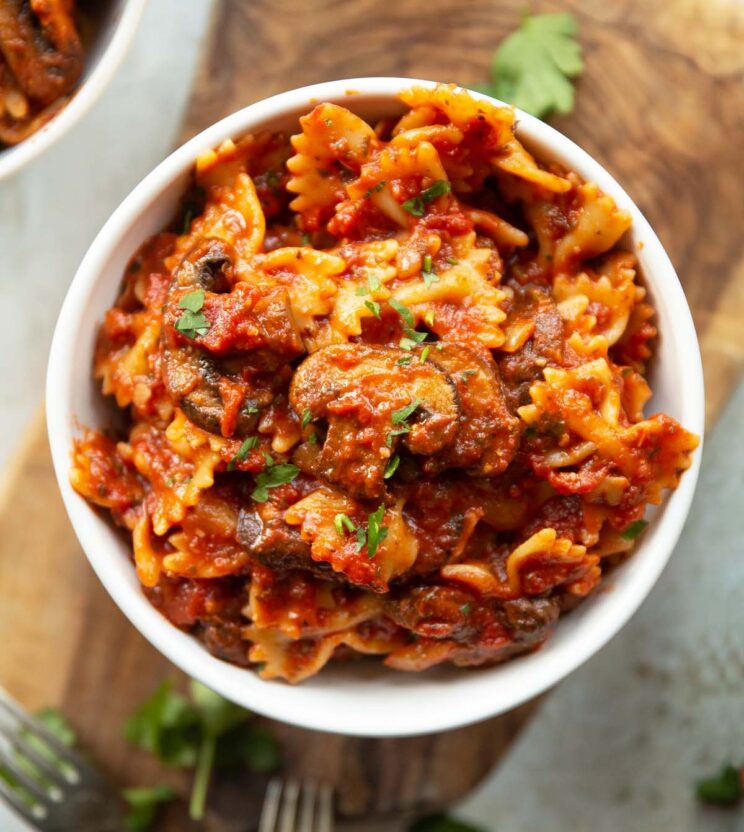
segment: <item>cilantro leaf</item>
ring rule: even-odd
[[[405,422],[421,404],[421,400],[419,398],[415,398],[407,405],[392,412],[391,421],[394,424],[400,424]]]
[[[574,103],[574,89],[571,80],[584,71],[580,45],[575,39],[577,25],[572,13],[562,12],[526,16],[519,29],[504,39],[494,55],[491,67],[491,83],[483,91],[541,118],[555,112],[566,114],[572,110]]]
[[[124,789],[121,794],[129,807],[124,822],[124,828],[129,832],[149,832],[155,820],[157,809],[160,804],[171,800],[175,797],[175,793],[171,787],[166,785],[151,787],[135,787]]]
[[[266,502],[268,499],[268,489],[280,486],[288,483],[294,480],[297,476],[299,472],[299,468],[295,465],[290,463],[274,464],[268,463],[268,467],[262,472],[257,475],[255,479],[255,488],[251,495],[256,502]]]
[[[620,537],[626,540],[634,540],[647,526],[649,521],[641,520],[637,520],[632,522],[620,533]]]
[[[444,814],[435,814],[423,818],[415,822],[409,828],[409,832],[486,832],[481,828],[473,825],[453,818]]]

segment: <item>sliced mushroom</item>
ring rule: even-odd
[[[428,360],[448,375],[457,392],[459,403],[458,426],[454,440],[439,453],[423,463],[424,472],[432,475],[449,468],[461,468],[477,476],[494,476],[504,471],[515,455],[519,436],[518,420],[509,412],[495,362],[489,358],[461,345],[446,343],[441,350],[431,350]]]
[[[296,371],[290,387],[290,402],[296,413],[327,424],[325,439],[316,450],[303,448],[296,463],[318,478],[341,487],[351,494],[371,499],[383,495],[385,468],[396,446],[400,443],[413,454],[424,455],[436,454],[452,441],[458,427],[459,405],[455,387],[446,374],[435,364],[410,360],[411,353],[388,347],[357,344],[344,344],[325,347],[306,358]],[[403,409],[415,405],[406,417],[401,416]],[[398,363],[407,357],[408,363]]]
[[[257,407],[268,405],[274,396],[270,377],[261,384],[252,381],[256,375],[274,371],[301,353],[304,347],[291,313],[286,288],[278,286],[263,290],[234,279],[233,270],[236,255],[232,247],[220,240],[206,239],[198,243],[176,270],[165,305],[162,337],[163,377],[166,388],[193,422],[213,433],[245,435],[255,429]],[[178,330],[178,323],[184,313],[181,303],[183,298],[199,288],[205,292],[202,312],[208,324],[207,331],[190,336]]]

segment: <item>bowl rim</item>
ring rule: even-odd
[[[113,26],[113,31],[108,42],[65,106],[46,123],[27,138],[16,145],[0,148],[0,181],[10,177],[46,151],[67,133],[92,107],[109,84],[127,53],[132,43],[148,0],[122,0],[119,20]]]
[[[653,278],[645,271],[645,279],[657,289],[663,287],[663,303],[674,321],[671,333],[684,366],[680,420],[701,439],[678,489],[666,496],[660,516],[653,521],[630,562],[636,565],[622,590],[604,593],[592,611],[594,624],[552,651],[541,650],[484,671],[461,671],[452,688],[470,689],[471,696],[457,700],[457,707],[427,707],[423,701],[397,712],[383,706],[365,712],[363,722],[354,708],[342,707],[344,692],[330,691],[335,706],[329,707],[322,687],[319,697],[307,685],[293,686],[260,680],[256,674],[214,658],[194,638],[177,629],[150,604],[141,591],[134,592],[107,569],[113,552],[99,549],[91,525],[92,508],[69,484],[70,448],[76,424],[72,406],[73,353],[85,303],[100,280],[110,280],[103,269],[121,237],[130,229],[140,213],[192,166],[197,154],[318,101],[348,101],[353,110],[354,96],[395,100],[399,91],[414,85],[432,87],[437,82],[397,77],[367,77],[335,80],[291,90],[251,104],[215,123],[174,151],[136,186],[109,218],[86,253],[65,298],[53,337],[48,366],[46,396],[47,424],[55,471],[67,513],[91,565],[116,604],[139,631],[176,666],[229,699],[266,716],[309,729],[369,737],[411,736],[456,728],[504,713],[547,690],[590,658],[619,631],[646,598],[672,553],[688,514],[700,468],[704,423],[704,396],[701,356],[692,318],[678,277],[661,243],[636,205],[604,167],[568,138],[534,117],[517,110],[519,131],[529,144],[547,146],[632,213],[634,231],[643,238],[644,256],[654,256]],[[504,678],[505,693],[498,697],[499,679]],[[471,93],[485,100],[496,100],[482,94]],[[656,305],[659,309],[661,291],[657,291]],[[303,698],[311,707],[297,705]]]

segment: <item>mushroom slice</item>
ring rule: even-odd
[[[449,468],[462,468],[477,476],[494,476],[504,471],[515,455],[519,436],[519,421],[511,414],[506,405],[504,393],[495,362],[490,358],[461,345],[446,343],[441,350],[431,350],[428,361],[446,373],[457,392],[459,402],[458,427],[454,441],[438,454],[425,461],[423,467],[426,473],[432,475]]]
[[[290,403],[299,416],[328,423],[324,442],[315,451],[303,450],[298,456],[298,464],[319,479],[338,485],[352,495],[373,499],[384,493],[384,470],[395,448],[400,443],[412,453],[426,456],[438,453],[453,440],[458,427],[459,407],[456,390],[445,372],[432,363],[410,362],[410,353],[395,348],[357,344],[326,346],[306,358],[296,371],[290,387]],[[404,357],[409,357],[409,363],[399,364]]]

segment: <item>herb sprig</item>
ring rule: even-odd
[[[490,70],[490,83],[475,88],[541,118],[555,112],[566,114],[574,107],[574,88],[572,82],[584,69],[580,45],[575,38],[578,28],[574,16],[568,12],[525,15],[519,29],[505,38],[494,54]]]
[[[178,305],[180,309],[184,310],[176,322],[175,329],[192,340],[207,333],[210,327],[209,323],[202,312],[205,298],[205,291],[198,289],[181,296]]]
[[[255,477],[255,488],[250,496],[257,502],[266,502],[269,496],[268,489],[277,487],[293,481],[299,473],[299,468],[295,465],[291,463],[284,463],[276,464],[270,455],[264,454],[266,465],[265,469]]]

